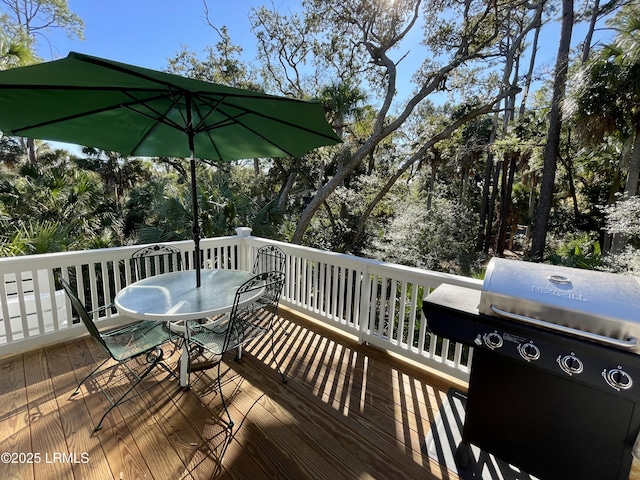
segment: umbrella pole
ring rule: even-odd
[[[200,249],[200,231],[198,217],[198,203],[197,198],[196,175],[195,161],[192,150],[190,164],[191,178],[191,182],[193,201],[193,236],[195,247],[194,256],[194,260],[196,268],[196,285],[198,289],[201,285],[201,272]]]
[[[186,98],[187,130],[190,154],[190,170],[193,211],[193,228],[192,226],[194,245],[195,243],[194,259],[196,270],[196,287],[201,288],[201,272],[200,249],[200,231],[198,213],[197,186],[196,183],[196,170],[194,148],[194,133],[191,108],[191,96],[187,91]]]

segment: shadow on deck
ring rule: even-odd
[[[235,426],[231,434],[225,429],[226,420],[214,380],[216,369],[192,373],[192,389],[183,389],[171,378],[115,409],[105,420],[99,433],[91,431],[108,405],[105,397],[84,387],[79,395],[69,398],[78,383],[105,354],[89,337],[0,359],[0,442],[0,452],[8,452],[0,464],[1,478],[124,479],[206,479],[213,478],[242,479],[282,478],[299,479],[429,479],[458,479],[456,475],[423,453],[425,439],[451,386],[461,386],[397,360],[386,354],[283,311],[282,325],[288,334],[279,329],[277,341],[278,356],[290,382],[281,383],[266,338],[247,347],[241,361],[237,362],[230,355],[223,365],[223,388]],[[176,365],[178,354],[171,355],[170,364]]]

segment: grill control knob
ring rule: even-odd
[[[618,391],[627,389],[631,388],[633,382],[630,376],[623,370],[621,366],[618,366],[617,368],[609,370],[603,370],[602,375],[609,386],[613,388]]]
[[[487,346],[492,349],[500,348],[503,344],[503,340],[501,336],[496,332],[491,332],[493,333],[488,333],[483,336],[484,341]]]
[[[540,352],[539,348],[535,345],[530,342],[525,344],[519,344],[517,348],[522,358],[529,362],[537,360],[540,358]]]
[[[565,373],[569,375],[580,374],[583,370],[583,364],[581,360],[574,355],[573,351],[570,355],[560,356],[558,357],[557,361],[560,367]]]

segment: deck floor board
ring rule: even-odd
[[[231,433],[225,428],[227,422],[216,382],[217,368],[192,373],[190,389],[180,388],[176,381],[158,368],[146,384],[155,386],[110,412],[97,433],[91,431],[109,405],[92,380],[84,383],[78,395],[71,396],[78,383],[107,356],[89,336],[36,350],[0,358],[0,452],[39,454],[50,462],[14,464],[0,463],[0,478],[91,479],[208,479],[243,480],[268,479],[433,479],[458,480],[458,476],[423,453],[425,439],[451,387],[460,384],[409,365],[381,351],[334,332],[308,319],[293,317],[285,309],[276,338],[277,359],[289,379],[283,384],[271,353],[270,342],[264,337],[247,346],[240,362],[229,355],[222,364],[224,396],[235,425]],[[169,366],[176,369],[179,355],[167,348]],[[70,455],[65,461],[51,462],[55,453]],[[640,470],[635,463],[631,479],[640,480]],[[117,380],[109,380],[109,388],[117,388]]]

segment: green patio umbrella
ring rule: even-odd
[[[320,103],[270,95],[201,81],[78,53],[71,52],[63,59],[0,72],[0,130],[6,134],[85,145],[133,156],[160,156],[189,157],[193,203],[193,234],[198,288],[200,284],[200,234],[195,173],[195,158],[227,161],[260,157],[298,156],[320,146],[341,142],[327,122]]]

